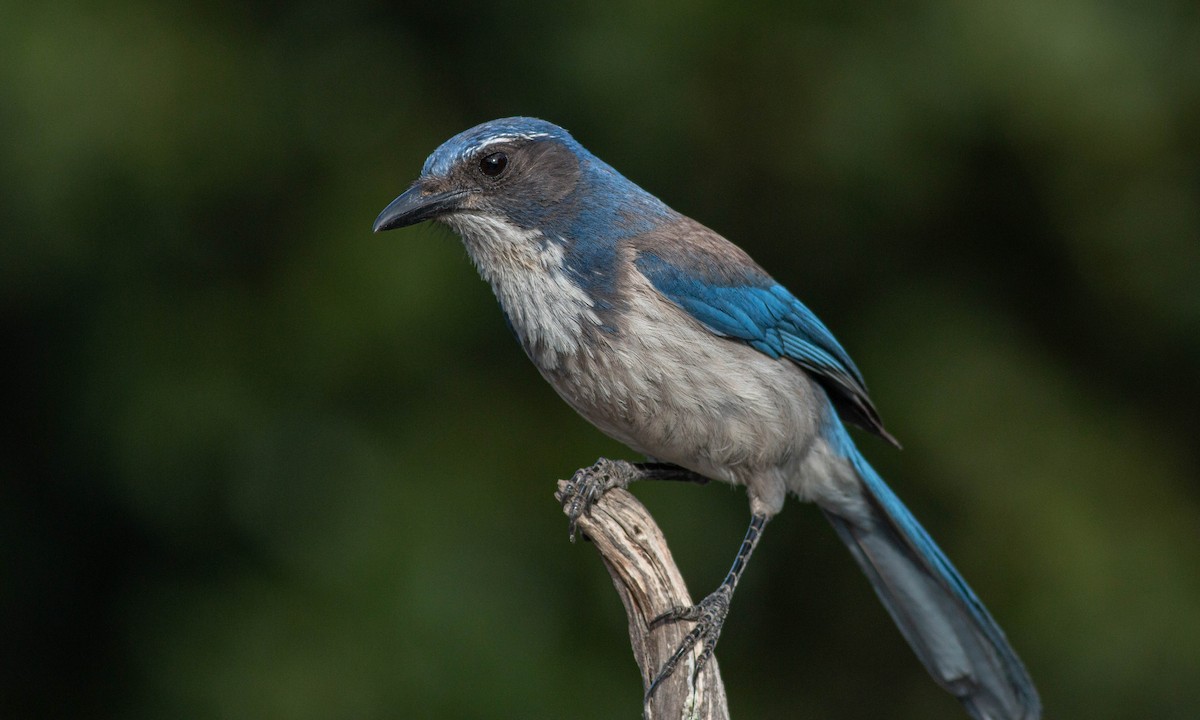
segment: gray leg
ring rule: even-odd
[[[645,698],[647,702],[660,684],[671,675],[679,661],[699,642],[703,642],[703,652],[696,663],[693,679],[697,676],[714,651],[729,608],[730,601],[742,574],[757,544],[768,517],[755,513],[731,569],[719,587],[698,604],[690,607],[677,607],[653,619],[649,624],[650,629],[682,620],[695,621],[696,625],[687,635],[673,654],[665,663],[648,688]]]

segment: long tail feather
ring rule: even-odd
[[[992,616],[918,521],[858,452],[842,428],[838,444],[862,480],[868,501],[868,517],[845,518],[833,508],[821,508],[870,580],[873,587],[904,636],[937,683],[958,698],[976,720],[1035,720],[1041,716],[1040,699],[1029,675]]]

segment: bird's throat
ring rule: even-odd
[[[590,295],[573,280],[564,262],[565,256],[561,242],[543,235],[540,231],[523,229],[501,218],[476,213],[458,213],[444,218],[444,222],[461,236],[469,256],[483,278],[491,285],[515,332],[533,361],[543,369],[555,369],[565,357],[578,352],[585,328],[601,322],[594,310],[595,303]]]

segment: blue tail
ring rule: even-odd
[[[872,586],[912,648],[938,684],[957,697],[975,720],[1035,720],[1041,716],[1041,704],[1032,680],[991,615],[918,521],[860,454],[838,422],[832,444],[849,460],[864,484],[868,513],[838,514],[838,508],[823,506],[822,510],[870,580]]]

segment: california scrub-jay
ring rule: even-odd
[[[696,221],[678,213],[591,154],[560,127],[541,120],[520,117],[489,121],[449,139],[428,158],[417,181],[384,209],[373,225],[376,232],[434,219],[457,231],[481,276],[490,283],[517,338],[540,372],[568,404],[604,432],[654,460],[649,463],[602,462],[577,476],[575,518],[604,490],[644,477],[715,479],[746,487],[753,519],[733,566],[720,587],[694,607],[677,608],[652,621],[651,627],[679,620],[697,620],[697,626],[651,684],[650,693],[697,642],[702,643],[701,664],[714,650],[734,589],[767,521],[782,509],[787,492],[818,505],[859,564],[906,639],[935,680],[980,720],[1034,719],[1040,717],[1040,701],[1027,671],[984,606],[928,534],[857,450],[843,423],[847,421],[896,443],[884,429],[857,367],[822,322],[739,248]]]

